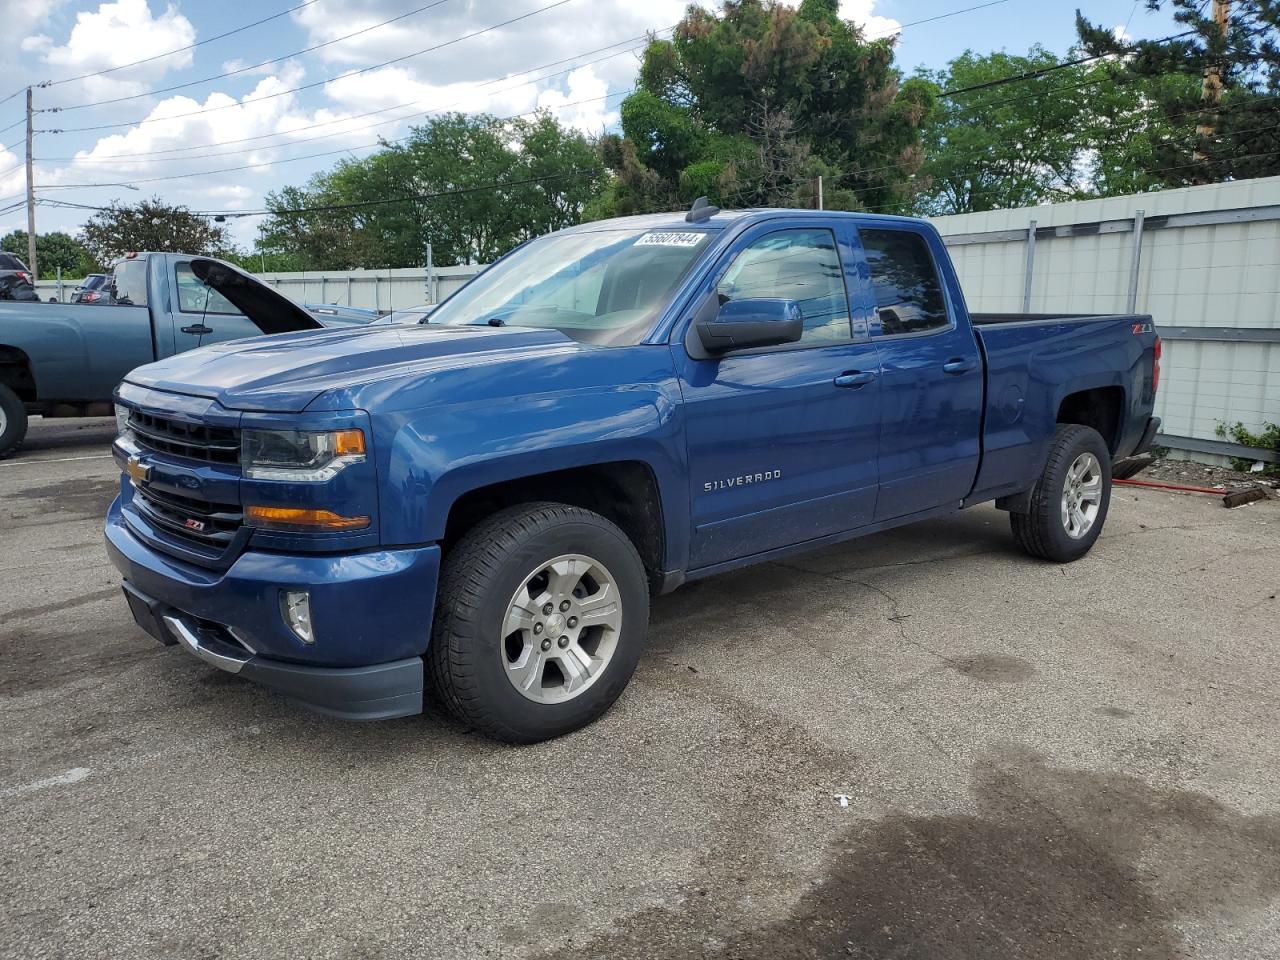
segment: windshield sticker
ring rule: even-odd
[[[636,246],[661,246],[694,247],[698,245],[706,235],[704,233],[692,232],[655,232],[646,234],[637,241]]]

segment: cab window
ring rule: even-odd
[[[860,229],[859,233],[869,266],[880,336],[890,336],[931,332],[949,327],[949,321],[936,268],[925,239],[917,233],[895,230]]]
[[[130,259],[118,262],[113,269],[112,294],[117,303],[139,306],[146,306],[148,301],[147,292],[146,259]]]
[[[187,313],[229,315],[239,315],[240,311],[218,292],[210,288],[194,274],[189,263],[178,263],[175,267],[175,277],[178,293],[178,307],[181,312]]]
[[[758,239],[736,257],[717,285],[717,292],[722,303],[733,300],[753,298],[774,298],[794,300],[800,305],[804,322],[801,343],[847,340],[851,338],[850,309],[844,283],[842,267],[833,232],[825,229],[792,229],[770,233]]]

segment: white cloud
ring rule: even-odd
[[[604,100],[608,85],[606,81],[595,74],[593,67],[587,66],[573,71],[567,76],[568,94],[556,89],[543,90],[537,97],[537,107],[548,109],[561,123],[589,134],[598,134],[619,123],[618,100]]]
[[[1116,41],[1127,44],[1131,43],[1134,39],[1133,35],[1128,32],[1126,24],[1118,24],[1113,27],[1111,32]]]
[[[57,45],[46,35],[34,36],[23,42],[23,49],[39,53],[44,63],[72,74],[111,69],[181,48],[195,42],[196,32],[190,21],[170,4],[158,17],[153,15],[146,0],[116,0],[99,4],[95,12],[79,12],[65,43]],[[90,98],[127,95],[144,91],[146,81],[155,79],[170,70],[185,68],[193,63],[192,50],[184,51],[116,74],[86,79],[82,92]]]
[[[878,0],[840,0],[838,11],[839,18],[859,24],[868,39],[878,39],[893,35],[901,29],[901,23],[895,19],[874,14],[873,10]],[[800,0],[779,0],[786,5],[793,7],[799,6]]]
[[[67,0],[0,0],[0,23],[4,24],[9,43],[16,39],[24,41],[45,24],[54,10]]]

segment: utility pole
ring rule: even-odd
[[[26,91],[26,154],[25,159],[28,239],[28,265],[32,275],[33,283],[39,276],[36,249],[35,207],[33,173],[33,125],[32,86],[27,86]]]
[[[1204,142],[1217,134],[1218,109],[1223,85],[1223,60],[1216,60],[1205,66],[1202,84],[1202,110],[1196,129],[1197,145],[1193,153],[1193,160],[1198,164],[1206,164],[1209,159]],[[1230,15],[1230,0],[1213,0],[1213,19],[1224,45],[1229,31]],[[1202,171],[1199,178],[1203,182],[1208,182]]]

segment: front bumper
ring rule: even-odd
[[[429,638],[440,556],[438,546],[338,555],[289,555],[246,551],[225,571],[211,571],[173,560],[144,544],[128,529],[117,499],[108,514],[105,532],[109,558],[125,578],[125,592],[136,622],[162,643],[178,644],[210,664],[265,685],[306,706],[328,714],[353,719],[379,719],[422,712],[423,660]],[[317,640],[305,645],[289,628],[280,610],[280,592],[287,589],[308,589]]]

